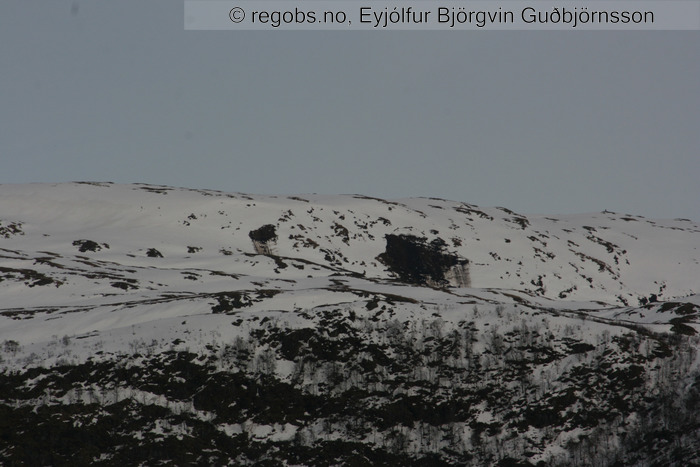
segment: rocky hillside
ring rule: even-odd
[[[526,216],[501,208],[486,208],[438,199],[383,200],[361,196],[258,196],[137,184],[76,183],[0,185],[0,456],[10,465],[132,465],[155,460],[177,464],[362,465],[700,465],[700,372],[697,359],[700,300],[700,225],[686,219],[660,220],[609,212],[560,216]]]

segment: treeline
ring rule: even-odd
[[[136,463],[157,460],[177,462],[253,464],[338,464],[479,465],[689,465],[698,461],[700,418],[700,377],[693,367],[698,338],[679,335],[661,335],[611,327],[594,334],[583,320],[525,317],[513,307],[494,310],[499,319],[486,326],[475,307],[465,320],[455,323],[439,319],[387,320],[359,316],[351,309],[316,310],[316,327],[293,328],[276,319],[267,319],[247,335],[211,346],[199,353],[173,351],[138,353],[139,345],[125,358],[0,374],[0,452],[10,463],[55,464]]]

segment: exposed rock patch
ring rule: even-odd
[[[257,254],[269,255],[273,255],[273,247],[277,240],[276,227],[271,224],[267,224],[255,230],[249,232],[249,236],[253,242],[254,248]]]
[[[81,239],[72,242],[72,245],[78,247],[79,252],[89,252],[87,251],[94,252],[99,251],[105,248],[109,249],[109,245],[105,243],[100,244],[94,241],[85,239]]]
[[[0,221],[0,237],[6,238],[10,238],[11,236],[20,235],[24,235],[22,228],[22,222],[6,222]]]
[[[385,238],[387,243],[385,252],[377,257],[402,281],[419,285],[468,287],[470,283],[468,265],[468,260],[446,250],[446,243],[441,238],[437,238],[428,243],[426,238],[403,234],[399,235],[387,234]]]
[[[149,248],[146,253],[147,256],[150,257],[159,258],[163,258],[163,256],[161,252],[154,248]]]

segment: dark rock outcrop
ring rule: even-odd
[[[266,255],[272,255],[272,248],[277,239],[276,229],[274,225],[270,224],[267,224],[255,230],[249,232],[249,236],[253,242],[256,253]]]
[[[447,251],[445,242],[440,237],[428,242],[426,238],[403,234],[399,235],[388,234],[385,236],[386,242],[386,251],[377,257],[382,262],[404,282],[421,285],[437,286],[441,287],[451,285],[462,287],[469,286],[468,260]]]

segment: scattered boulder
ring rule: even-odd
[[[149,248],[146,253],[146,254],[148,257],[152,257],[163,258],[163,256],[157,249],[153,248]]]

